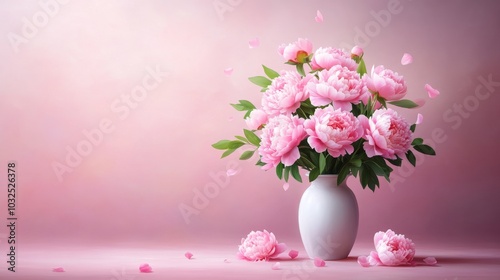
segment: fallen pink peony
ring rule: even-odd
[[[268,260],[276,257],[285,251],[287,247],[284,243],[278,243],[273,233],[270,233],[266,230],[262,231],[253,231],[248,234],[246,238],[242,238],[237,255],[238,258],[250,261],[255,261]]]
[[[358,257],[358,262],[361,266],[366,267],[377,265],[389,266],[412,265],[414,264],[413,260],[415,253],[415,246],[411,239],[406,238],[404,235],[398,234],[389,229],[385,232],[377,232],[374,236],[374,243],[376,250],[371,252],[369,256],[362,256]]]

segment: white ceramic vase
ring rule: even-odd
[[[347,186],[345,181],[337,186],[337,175],[320,175],[317,179],[313,181],[303,194],[300,202],[298,215],[299,219],[299,227],[302,240],[307,253],[310,258],[320,257],[324,260],[337,260],[347,258],[354,244],[358,229],[359,213],[357,201],[355,196],[351,189]]]

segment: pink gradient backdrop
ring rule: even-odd
[[[18,238],[24,242],[79,242],[98,243],[110,241],[147,240],[173,242],[199,242],[209,239],[236,245],[250,230],[269,229],[282,239],[299,241],[297,210],[299,199],[307,184],[293,183],[286,193],[273,172],[262,172],[250,162],[237,162],[235,156],[220,160],[220,153],[209,146],[216,141],[240,133],[244,124],[241,114],[228,105],[240,99],[259,100],[259,90],[246,79],[250,76],[261,75],[261,63],[275,69],[286,67],[276,52],[277,45],[307,36],[315,47],[353,45],[360,31],[368,28],[371,35],[362,42],[368,66],[382,64],[405,75],[409,86],[409,99],[423,98],[428,102],[422,109],[406,111],[405,116],[412,121],[420,111],[425,118],[417,133],[427,139],[432,139],[433,131],[441,131],[441,143],[435,143],[438,157],[426,157],[418,169],[406,168],[403,173],[405,180],[391,185],[385,183],[374,193],[364,190],[354,180],[348,181],[358,197],[361,214],[358,242],[369,242],[374,232],[391,228],[413,238],[417,244],[446,240],[489,239],[498,246],[500,204],[498,139],[500,132],[498,122],[499,86],[465,118],[453,113],[454,120],[444,119],[443,114],[457,103],[470,102],[482,76],[499,82],[500,42],[498,35],[500,6],[497,1],[400,1],[398,14],[393,14],[385,27],[376,22],[373,14],[386,9],[388,1],[238,1],[222,15],[215,10],[214,3],[227,1],[69,1],[15,53],[8,39],[9,32],[21,34],[24,16],[30,18],[41,9],[37,1],[8,1],[0,2],[0,62],[0,182],[6,183],[6,161],[15,160],[18,164]],[[68,145],[73,148],[85,138],[81,131],[97,129],[102,119],[109,119],[114,127],[81,163],[59,181],[52,167],[54,161],[64,163]],[[125,117],[111,110],[111,104],[140,84],[147,73],[146,68],[157,66],[169,75]],[[181,204],[191,205],[196,191],[215,181],[209,174],[224,174],[228,164],[240,170],[209,203],[186,223],[178,209]],[[6,219],[6,188],[0,188],[0,220]],[[430,100],[424,89],[425,82],[442,91],[438,99]],[[412,53],[415,63],[401,67],[400,59],[404,52]],[[248,48],[248,40],[259,37],[262,45],[255,49]],[[320,24],[313,21],[318,8],[326,19]],[[232,76],[223,75],[226,67],[234,67]],[[0,227],[0,234],[6,234],[6,227]]]

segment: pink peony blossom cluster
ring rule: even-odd
[[[330,47],[321,47],[314,51],[310,40],[300,38],[296,42],[280,45],[278,52],[288,64],[295,66],[297,70],[275,71],[263,65],[266,76],[251,77],[250,81],[262,87],[261,107],[256,106],[245,100],[240,100],[241,104],[232,104],[237,110],[246,111],[245,122],[250,130],[245,130],[245,137],[239,136],[234,141],[224,140],[214,144],[214,148],[227,150],[223,156],[230,154],[236,149],[246,144],[253,145],[256,149],[243,153],[240,159],[249,159],[256,151],[260,157],[258,163],[265,171],[275,167],[279,178],[288,179],[290,172],[295,179],[301,181],[298,167],[308,170],[317,177],[321,174],[339,174],[343,168],[342,176],[360,175],[363,187],[369,186],[373,191],[379,184],[377,176],[388,177],[393,169],[386,164],[390,163],[399,167],[405,157],[415,166],[416,158],[411,149],[430,155],[436,154],[431,147],[423,143],[423,139],[413,137],[416,125],[421,124],[423,116],[418,114],[417,123],[411,124],[389,106],[396,106],[406,108],[419,108],[424,103],[403,99],[407,93],[407,85],[403,77],[394,71],[381,65],[372,67],[370,72],[366,71],[363,48],[356,46],[349,51]],[[435,97],[440,93],[427,84],[426,87],[430,97]],[[412,60],[411,55],[405,53],[401,64],[408,65]],[[305,70],[305,66],[309,67],[310,71]]]

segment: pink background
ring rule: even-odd
[[[112,242],[218,243],[236,246],[250,230],[268,229],[285,242],[300,242],[297,221],[298,202],[307,185],[293,182],[286,193],[273,172],[264,172],[254,166],[255,161],[237,161],[237,155],[220,160],[220,152],[211,148],[212,143],[243,132],[242,114],[228,105],[244,98],[259,103],[259,89],[247,80],[248,76],[262,75],[261,63],[278,70],[288,67],[276,51],[278,45],[295,41],[298,37],[309,38],[315,46],[352,46],[356,42],[364,48],[367,66],[383,64],[405,76],[409,87],[408,99],[426,99],[426,105],[421,109],[403,111],[410,122],[421,112],[425,120],[416,133],[434,144],[438,157],[417,157],[421,165],[416,169],[408,167],[396,172],[401,180],[383,184],[375,193],[362,189],[354,179],[348,182],[358,198],[361,215],[358,242],[369,242],[376,231],[390,228],[411,237],[419,245],[443,241],[458,242],[480,239],[498,247],[500,203],[498,139],[500,132],[497,120],[500,85],[479,89],[482,100],[473,97],[482,77],[499,83],[500,41],[498,34],[500,7],[497,1],[400,1],[391,15],[386,1],[201,1],[68,1],[48,21],[15,49],[9,41],[9,34],[22,35],[24,20],[43,10],[37,1],[8,1],[0,2],[0,97],[0,182],[6,183],[6,163],[12,159],[18,163],[18,242],[45,244],[98,244]],[[68,146],[73,149],[86,138],[82,131],[96,130],[103,119],[113,126],[82,160],[59,180],[52,166],[55,161],[64,164]],[[169,73],[126,115],[112,110],[112,104],[125,108],[120,96],[127,95],[148,75],[147,66]],[[215,182],[211,174],[228,183],[223,187],[215,187],[206,206],[185,220],[179,209],[180,205],[193,206],[194,194]],[[442,92],[438,98],[430,100],[424,88],[426,82]],[[7,217],[5,188],[1,188],[0,221]],[[403,67],[399,62],[404,52],[412,53],[415,62]],[[257,36],[260,40],[260,47],[250,49],[247,42]],[[464,117],[450,110],[462,104],[467,108]],[[229,179],[224,175],[228,166],[240,172]],[[314,19],[317,9],[323,13],[324,23],[317,23]],[[227,10],[217,12],[213,3],[225,3]],[[228,66],[235,69],[229,77],[223,73]],[[0,238],[5,239],[6,228],[1,226]],[[391,17],[377,20],[381,12]],[[0,246],[2,253],[7,247],[2,239]]]

